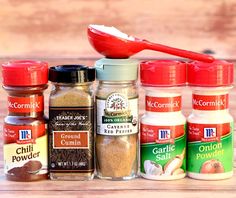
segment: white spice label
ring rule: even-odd
[[[128,99],[125,95],[118,93],[112,93],[106,98],[108,99],[103,99],[97,98],[96,102],[97,104],[97,134],[104,135],[117,136],[122,135],[126,135],[138,133],[138,98]]]

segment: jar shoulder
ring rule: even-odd
[[[160,125],[164,126],[170,126],[186,124],[186,117],[180,112],[178,112],[173,113],[161,113],[157,114],[153,113],[154,114],[148,114],[146,113],[141,117],[140,122],[143,124],[153,125],[160,126]]]
[[[215,124],[220,123],[234,122],[234,120],[231,114],[230,113],[225,111],[225,112],[220,111],[210,112],[205,112],[202,111],[198,112],[193,112],[188,116],[187,121],[187,122],[194,123],[200,123],[207,124],[211,123]]]
[[[108,84],[104,85],[99,84],[96,89],[96,97],[99,98],[106,98],[110,95],[114,93],[119,93],[124,95],[128,97],[129,98],[137,98],[139,94],[139,90],[136,84]]]
[[[94,92],[92,88],[86,87],[81,87],[77,86],[75,87],[71,87],[67,86],[69,87],[64,87],[55,89],[55,88],[56,87],[52,88],[49,98],[49,106],[77,106],[75,107],[82,106],[93,106],[94,104]]]
[[[48,120],[45,116],[36,117],[32,117],[18,116],[17,116],[8,116],[4,118],[4,122],[5,124],[16,125],[34,125],[45,124],[49,121]]]

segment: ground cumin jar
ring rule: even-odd
[[[3,87],[8,93],[8,115],[5,119],[3,128],[4,140],[3,153],[4,151],[4,171],[8,180],[21,181],[32,181],[44,179],[47,179],[48,175],[47,146],[47,130],[46,121],[44,117],[44,100],[43,91],[47,88],[48,76],[48,64],[45,62],[25,60],[20,61],[12,61],[2,64]]]
[[[49,168],[50,178],[54,180],[89,180],[93,179],[94,173],[94,98],[92,86],[93,82],[95,79],[95,69],[80,65],[62,65],[60,66],[51,67],[49,71],[49,79],[52,83],[52,88],[49,100]]]
[[[140,168],[141,176],[147,179],[158,180],[171,180],[184,178],[186,174],[186,119],[181,111],[182,103],[182,98],[181,93],[183,88],[186,84],[186,63],[168,60],[160,60],[156,61],[145,61],[140,64],[140,78],[142,86],[145,90],[145,113],[142,117],[140,123],[140,133],[141,138],[140,143]]]
[[[99,81],[96,93],[97,126],[96,127],[96,154],[97,176],[102,179],[121,180],[127,180],[136,177],[138,166],[138,92],[136,83],[138,70],[138,62],[130,59],[108,59],[104,58],[97,61],[95,65],[96,71],[96,76]]]
[[[229,178],[233,175],[233,160],[234,122],[232,117],[229,112],[228,102],[228,92],[232,87],[234,79],[234,68],[233,64],[222,60],[218,60],[212,63],[206,63],[195,61],[188,64],[188,82],[193,91],[192,98],[192,105],[193,109],[191,114],[187,119],[188,124],[187,131],[188,129],[187,154],[187,173],[189,177],[202,180],[217,180]]]

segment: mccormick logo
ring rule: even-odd
[[[158,129],[158,136],[156,142],[157,143],[164,143],[162,144],[166,143],[170,143],[173,144],[174,142],[174,140],[171,136],[172,131],[169,129]]]
[[[8,108],[9,112],[21,113],[38,112],[39,112],[43,111],[44,101],[43,96],[31,97],[15,97],[9,96],[8,99]]]
[[[171,131],[168,129],[160,129],[158,132],[159,136],[158,134],[159,140],[169,140],[171,137]]]
[[[19,130],[19,140],[30,140],[32,138],[31,131],[32,130]]]
[[[193,108],[197,110],[220,110],[227,109],[228,107],[228,96],[227,94],[225,95],[210,96],[206,95],[198,95],[194,94],[193,97],[192,104],[193,102]]]
[[[206,138],[212,138],[217,136],[216,129],[217,128],[204,128],[204,138],[208,139]]]
[[[215,128],[211,127],[211,128],[209,127],[207,128],[203,128],[203,136],[202,140],[203,142],[207,142],[220,141],[220,137],[217,136],[217,128],[213,127]]]
[[[15,142],[18,144],[27,144],[31,143],[33,144],[37,143],[34,141],[36,140],[32,138],[32,131],[30,130],[25,129],[23,130],[19,130],[19,139]]]
[[[180,111],[181,107],[181,98],[180,96],[174,97],[158,97],[146,96],[146,109],[147,111],[156,112],[169,112]]]
[[[12,103],[11,101],[8,101],[8,106],[9,108],[22,109],[36,109],[38,108],[39,110],[40,106],[40,102],[31,103],[21,104],[16,102]]]
[[[140,123],[141,143],[157,143],[164,144],[168,143],[173,144],[175,143],[175,138],[184,137],[185,135],[185,126],[183,125],[164,126],[156,126]]]
[[[221,142],[221,137],[224,136],[228,135],[232,133],[232,129],[231,128],[230,123],[212,124],[204,124],[192,123],[188,122],[187,124],[188,138],[188,142]]]

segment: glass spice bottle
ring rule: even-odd
[[[48,178],[48,170],[47,137],[47,127],[46,120],[44,116],[44,100],[43,91],[47,88],[48,76],[48,64],[45,62],[25,60],[20,60],[16,61],[12,61],[2,64],[3,87],[8,93],[8,114],[4,121],[3,129],[4,139],[4,144],[3,148],[4,156],[4,172],[8,180],[21,181],[32,181],[46,179]]]
[[[96,131],[96,139],[95,143],[96,147],[96,164],[97,176],[102,179],[121,180],[127,180],[136,177],[138,168],[138,92],[136,83],[138,71],[138,61],[127,59],[108,59],[104,58],[97,61],[95,65],[97,78],[99,82],[96,93],[97,126]]]
[[[95,69],[80,65],[63,65],[59,66],[51,67],[49,71],[49,79],[52,83],[52,89],[49,100],[49,168],[50,178],[54,180],[89,180],[93,179],[94,173],[94,97],[92,89],[92,84],[95,79]]]

